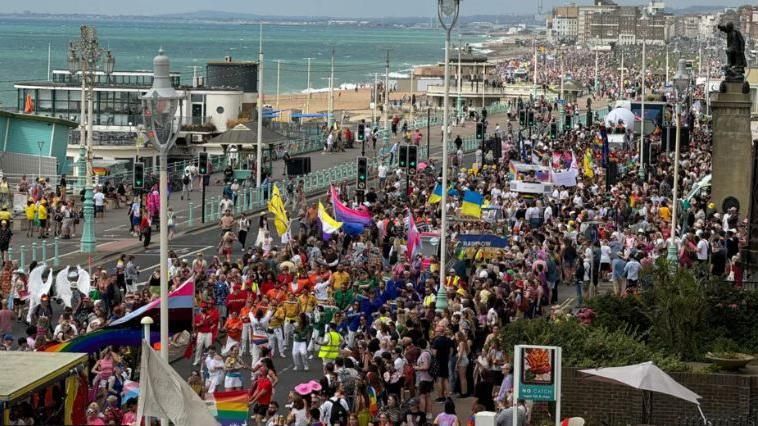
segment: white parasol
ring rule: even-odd
[[[611,111],[606,115],[605,120],[606,127],[614,128],[618,125],[619,121],[623,122],[624,126],[633,130],[635,125],[635,117],[634,113],[630,110],[623,108],[619,107]]]
[[[588,379],[629,386],[647,392],[647,398],[643,398],[643,411],[644,419],[648,424],[652,415],[652,392],[663,393],[696,404],[701,415],[705,419],[698,400],[703,398],[677,382],[650,361],[643,363],[627,366],[580,370]]]

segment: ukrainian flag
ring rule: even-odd
[[[476,217],[481,219],[482,211],[482,207],[484,200],[483,196],[477,192],[466,190],[463,196],[463,201],[461,207],[461,214],[463,215]]]
[[[429,197],[428,202],[431,204],[435,204],[440,202],[442,198],[442,187],[440,183],[437,183],[433,191],[433,192]]]

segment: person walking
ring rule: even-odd
[[[246,240],[247,236],[250,226],[250,221],[245,214],[241,214],[241,215],[237,222],[238,230],[238,239],[244,251],[246,247]]]
[[[143,246],[146,250],[149,245],[152,231],[151,226],[151,220],[150,216],[146,210],[142,208],[141,213],[141,221],[139,226],[140,232],[140,237],[143,242]]]
[[[176,224],[175,213],[173,207],[169,207],[167,213],[167,219],[168,239],[171,240],[174,238],[176,230]]]

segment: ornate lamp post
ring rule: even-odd
[[[94,253],[96,248],[94,217],[93,181],[92,164],[93,127],[94,119],[93,108],[94,88],[98,63],[105,51],[99,45],[94,27],[82,26],[80,30],[80,38],[71,42],[69,46],[68,59],[69,70],[73,79],[77,73],[81,73],[81,94],[80,101],[81,105],[80,124],[80,149],[78,163],[79,184],[85,188],[84,213],[84,222],[82,232],[80,250],[84,253]],[[105,63],[105,71],[107,77],[111,74],[115,66],[115,58],[108,51]]]
[[[674,116],[676,127],[675,139],[674,168],[674,180],[672,194],[672,211],[671,236],[668,247],[667,258],[673,265],[678,261],[678,246],[676,242],[677,219],[679,203],[678,196],[679,174],[680,141],[681,129],[681,117],[680,106],[685,94],[689,87],[691,78],[684,59],[679,59],[678,66],[673,82],[675,93],[675,112]]]
[[[451,33],[457,22],[460,9],[460,0],[438,0],[438,17],[441,25],[446,31],[445,48],[444,93],[443,112],[442,183],[441,183],[443,194],[440,205],[441,211],[440,250],[440,282],[435,307],[437,311],[443,311],[447,306],[447,299],[445,283],[446,261],[447,201],[448,157],[448,139],[450,80],[449,57]]]
[[[161,356],[168,361],[168,245],[167,207],[168,202],[167,165],[167,157],[168,153],[175,143],[180,127],[180,119],[176,116],[182,96],[172,86],[169,74],[170,66],[169,59],[161,49],[153,60],[154,76],[152,88],[142,98],[144,124],[151,142],[159,153],[160,231],[160,330]]]

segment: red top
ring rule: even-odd
[[[216,323],[210,315],[200,313],[195,316],[195,328],[198,333],[211,333],[214,325]]]
[[[247,299],[248,295],[247,293],[241,290],[235,290],[228,296],[226,305],[229,313],[234,312],[239,312],[245,304]]]
[[[263,405],[267,406],[271,402],[273,391],[273,386],[270,380],[267,376],[263,376],[258,378],[256,382],[256,386],[251,389],[251,396],[255,394],[260,392],[260,395],[255,403],[259,405]]]

